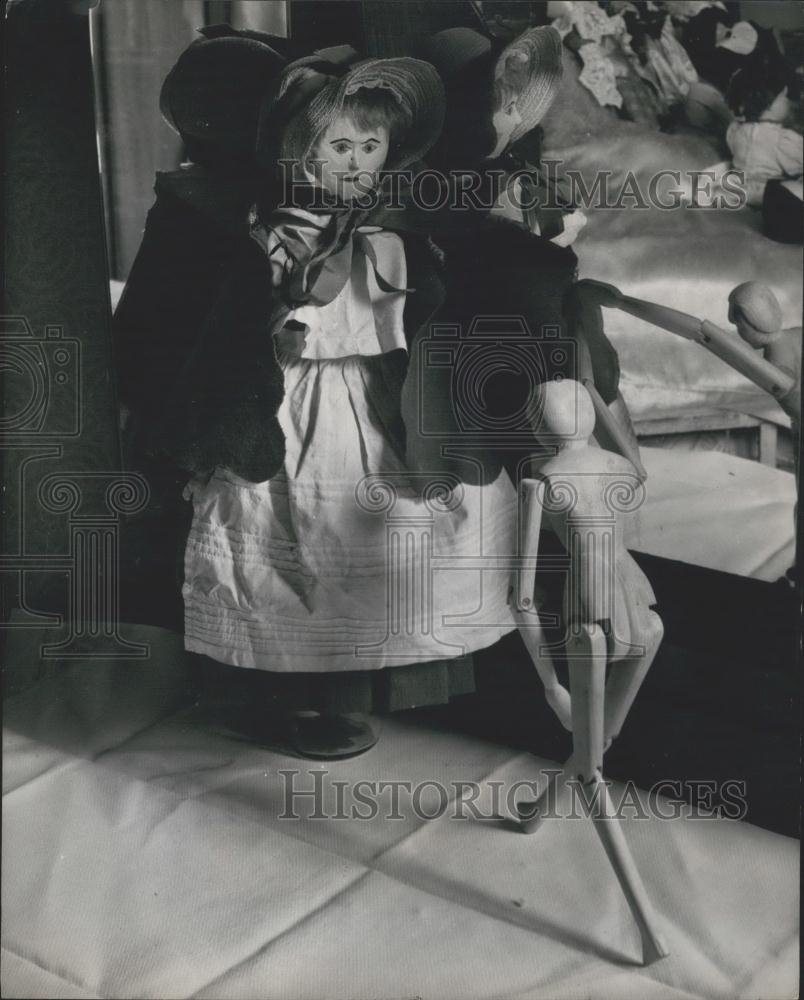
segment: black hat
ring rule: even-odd
[[[247,163],[253,160],[260,106],[265,95],[286,64],[286,58],[277,49],[286,46],[286,41],[261,32],[237,30],[226,24],[200,29],[201,38],[194,42],[183,52],[165,80],[160,95],[160,110],[166,122],[183,138],[189,157],[199,163]]]

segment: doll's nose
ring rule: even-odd
[[[360,159],[359,154],[357,149],[352,149],[349,159],[349,165],[351,170],[356,171],[359,167],[360,163]]]

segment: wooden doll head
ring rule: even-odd
[[[779,337],[782,323],[782,312],[776,297],[770,288],[758,282],[745,282],[734,289],[729,296],[729,321],[735,324],[742,339],[755,348],[762,348]]]

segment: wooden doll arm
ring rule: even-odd
[[[789,399],[796,382],[793,378],[760,356],[746,344],[707,320],[700,320],[681,311],[624,295],[617,287],[590,280],[579,283],[583,295],[588,296],[604,307],[617,308],[638,318],[690,340],[695,341],[775,397]]]

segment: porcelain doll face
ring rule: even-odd
[[[386,125],[378,124],[366,127],[356,123],[347,113],[335,119],[319,137],[311,150],[309,161],[318,161],[315,165],[308,162],[307,170],[317,184],[340,199],[349,200],[364,194],[376,185],[388,155],[390,139],[389,129]]]
[[[520,124],[522,120],[518,110],[516,100],[512,99],[508,101],[502,106],[495,110],[492,116],[492,122],[497,138],[496,144],[490,155],[491,159],[501,155],[507,146],[516,127]]]

